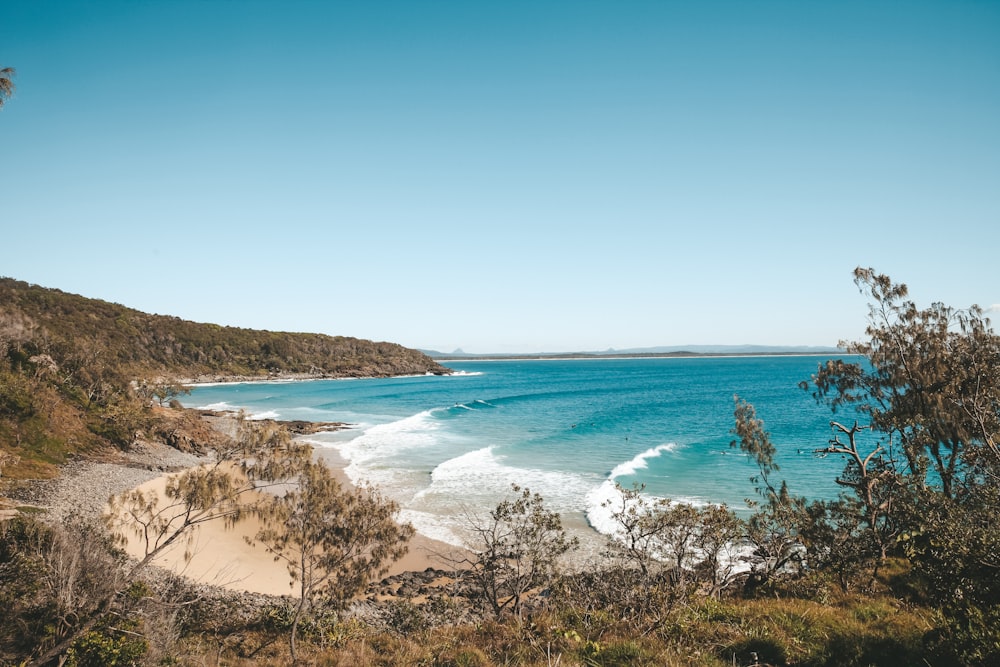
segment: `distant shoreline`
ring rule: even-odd
[[[223,375],[203,376],[196,378],[182,378],[177,380],[177,384],[187,387],[197,387],[220,386],[238,384],[281,384],[325,380],[346,380],[384,379],[423,377],[429,375],[446,376],[454,374],[450,368],[448,373],[435,373],[388,375],[341,375],[300,373],[279,374],[264,376],[255,376],[239,375],[227,376]]]
[[[629,359],[633,360],[650,359],[736,358],[787,357],[828,357],[832,355],[854,356],[842,350],[825,351],[691,352],[684,351],[656,353],[546,353],[464,355],[430,357],[433,361],[444,364],[448,362],[485,361],[515,361],[602,360]],[[428,375],[451,376],[459,373],[451,369],[446,373],[435,373],[395,375],[340,375],[297,373],[279,374],[264,376],[226,375],[204,375],[197,378],[182,378],[176,382],[186,387],[203,387],[239,384],[280,384],[324,380],[346,380],[387,379],[421,377]]]
[[[566,360],[636,359],[679,358],[726,358],[779,357],[823,357],[833,355],[855,356],[841,350],[828,351],[734,352],[684,352],[644,353],[618,353],[596,354],[587,353],[497,354],[442,356],[431,357],[434,361],[442,363],[452,361],[499,361]]]

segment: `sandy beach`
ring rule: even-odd
[[[284,562],[276,562],[262,545],[251,546],[245,538],[254,536],[259,528],[259,521],[250,518],[230,529],[226,528],[223,521],[209,521],[199,526],[190,549],[192,556],[189,561],[184,559],[186,544],[175,544],[153,562],[156,566],[170,570],[200,583],[214,585],[233,590],[279,595],[297,595]],[[418,534],[409,541],[409,552],[392,565],[386,576],[409,571],[422,571],[428,568],[448,569],[448,565],[439,555],[456,553],[456,547]],[[344,460],[333,450],[317,450],[317,454],[328,463],[340,482],[346,486],[353,486],[343,472]],[[153,490],[162,499],[168,475],[161,475],[136,487],[146,492]],[[137,558],[144,556],[142,545],[136,536],[129,536],[126,552]]]

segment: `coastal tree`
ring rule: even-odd
[[[650,517],[655,511],[669,506],[669,500],[665,499],[652,500],[643,494],[644,486],[638,485],[628,489],[617,483],[615,500],[607,500],[601,505],[611,510],[611,517],[615,524],[615,529],[609,538],[608,550],[611,557],[620,559],[630,566],[638,569],[644,578],[649,576],[661,565],[657,555],[663,549],[658,540],[658,523]]]
[[[121,557],[112,549],[107,537],[99,527],[85,523],[74,516],[50,526],[33,518],[21,516],[0,524],[0,608],[9,622],[0,623],[0,662],[6,663],[28,654],[35,646],[58,641],[75,632],[77,619],[94,613],[104,599],[120,585]]]
[[[15,85],[13,79],[16,73],[14,68],[10,67],[0,68],[0,110],[12,95],[15,89]]]
[[[837,484],[849,490],[847,497],[841,499],[838,512],[852,518],[850,522],[862,526],[878,560],[882,561],[886,558],[899,532],[893,517],[894,492],[897,487],[894,462],[885,456],[885,448],[880,444],[868,448],[867,452],[861,449],[858,436],[870,427],[862,426],[856,421],[849,427],[835,421],[830,422],[835,435],[820,453],[842,456],[846,461],[844,470],[835,480]]]
[[[469,567],[469,575],[498,619],[507,610],[520,618],[525,595],[531,590],[549,584],[557,574],[559,558],[578,546],[580,540],[568,536],[561,523],[559,514],[545,508],[542,496],[512,484],[513,497],[500,502],[487,518],[470,517],[470,527],[476,538],[477,548],[474,555],[460,562]]]
[[[698,530],[694,539],[694,547],[701,561],[700,568],[710,585],[709,594],[717,597],[732,581],[737,559],[739,544],[745,534],[745,523],[726,505],[711,505],[699,510]]]
[[[156,400],[159,406],[164,406],[180,396],[191,394],[191,389],[177,382],[169,382],[145,383],[138,384],[137,392],[141,397],[149,401]]]
[[[937,302],[921,310],[908,297],[908,288],[869,268],[857,268],[853,276],[860,290],[870,296],[868,340],[843,345],[847,351],[864,357],[864,363],[838,362],[821,366],[811,380],[817,400],[825,401],[835,410],[848,404],[870,419],[871,428],[886,443],[887,459],[898,489],[887,518],[897,529],[888,535],[901,549],[926,587],[930,599],[940,608],[944,622],[929,638],[940,659],[958,664],[988,664],[1000,660],[1000,584],[1000,533],[992,519],[1000,509],[1000,340],[977,305],[961,311]]]
[[[802,560],[802,548],[799,531],[805,516],[805,500],[791,494],[784,479],[779,483],[772,476],[781,469],[775,460],[776,448],[762,420],[757,417],[754,407],[736,396],[734,413],[735,425],[732,432],[738,439],[731,442],[731,447],[737,447],[756,464],[759,473],[750,478],[760,499],[746,501],[756,511],[746,520],[746,537],[755,550],[749,560],[751,569],[746,586],[747,593],[767,583],[778,573],[797,570]]]
[[[834,480],[843,490],[835,500],[813,502],[808,505],[800,534],[803,543],[809,550],[810,563],[814,567],[830,570],[837,578],[845,592],[856,578],[866,577],[868,586],[873,584],[883,563],[889,555],[899,534],[899,521],[895,514],[898,497],[902,492],[894,462],[885,456],[886,448],[880,443],[864,446],[859,442],[860,434],[871,429],[855,421],[851,427],[832,420],[833,436],[826,447],[815,451],[820,455],[837,455],[845,460],[845,468]]]
[[[866,364],[837,360],[821,365],[810,383],[801,383],[804,388],[812,385],[816,399],[827,402],[834,411],[848,404],[870,420],[870,427],[890,443],[898,441],[901,451],[900,472],[920,487],[932,486],[946,497],[954,498],[965,481],[975,482],[977,474],[995,475],[1000,463],[1000,344],[982,310],[977,305],[961,311],[937,302],[922,310],[907,298],[908,288],[869,268],[857,268],[853,274],[860,290],[871,298],[867,341],[841,343],[848,353],[864,357]]]
[[[172,476],[168,479],[162,500],[154,491],[134,489],[112,497],[110,510],[106,517],[108,527],[116,540],[123,542],[131,535],[138,540],[142,554],[136,561],[124,567],[114,586],[98,598],[87,612],[75,615],[61,640],[42,650],[27,664],[39,667],[66,653],[76,640],[87,633],[112,612],[120,601],[123,593],[156,558],[175,545],[185,546],[184,557],[190,559],[195,532],[199,526],[211,521],[220,521],[230,527],[258,510],[262,488],[294,478],[309,459],[311,448],[292,440],[284,429],[272,424],[263,424],[241,419],[237,427],[237,436],[229,444],[216,450],[211,463]]]
[[[875,566],[891,553],[906,555],[944,620],[931,642],[942,658],[960,664],[988,664],[1000,658],[1000,614],[994,613],[999,604],[1000,532],[989,518],[1000,512],[1000,340],[979,306],[960,310],[938,303],[922,309],[909,299],[907,287],[867,267],[854,270],[855,283],[870,299],[866,341],[841,343],[844,349],[862,360],[831,360],[821,364],[809,382],[800,384],[836,412],[850,409],[859,417],[856,423],[833,422],[834,437],[821,452],[844,456],[847,465],[836,481],[845,489],[837,501],[806,506],[768,483],[774,451],[764,431],[756,426],[752,407],[738,404],[736,416],[742,449],[759,462],[771,517],[789,516],[788,538],[810,548],[812,562],[835,570]],[[858,436],[868,431],[875,442],[862,447]]]
[[[728,584],[734,567],[736,546],[744,534],[744,523],[726,506],[709,505],[703,508],[664,498],[653,498],[644,494],[644,487],[639,484],[628,490],[617,484],[619,504],[610,500],[603,505],[612,509],[611,516],[617,527],[609,537],[608,554],[613,558],[621,559],[627,566],[637,569],[642,579],[652,583],[668,563],[671,583],[682,588],[694,578],[703,580],[711,586],[709,594],[716,595]]]
[[[611,554],[623,557],[625,562],[637,567],[644,577],[657,573],[665,562],[671,564],[674,583],[682,583],[688,579],[696,557],[694,546],[700,530],[701,517],[697,508],[687,503],[674,502],[667,498],[651,498],[643,493],[644,489],[641,485],[628,490],[617,484],[621,506],[613,508],[611,515],[616,524],[616,529],[611,536],[609,544]]]
[[[264,525],[255,537],[279,561],[286,563],[292,586],[297,584],[298,600],[294,608],[289,637],[290,656],[293,664],[297,662],[297,632],[303,616],[319,596],[340,607],[361,590],[374,578],[385,574],[390,564],[407,552],[406,544],[415,532],[411,525],[396,523],[397,504],[383,497],[373,488],[346,490],[323,461],[305,463],[296,479],[296,486],[284,494],[274,497],[259,509]]]

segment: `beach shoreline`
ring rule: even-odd
[[[97,459],[76,459],[62,466],[59,477],[19,485],[9,499],[21,507],[42,509],[47,522],[71,520],[99,523],[108,514],[110,498],[134,489],[154,490],[162,502],[167,479],[212,461],[211,457],[193,451],[185,452],[160,441],[139,441],[128,451],[110,452]],[[197,527],[190,547],[193,557],[185,560],[185,544],[178,544],[153,561],[152,566],[183,576],[197,584],[215,586],[231,591],[278,595],[296,595],[284,562],[276,562],[262,545],[251,546],[246,539],[255,537],[259,524],[250,518],[227,530],[224,520],[211,520]],[[405,573],[453,569],[451,557],[464,552],[454,546],[417,533],[408,543],[408,552],[389,566],[388,571],[373,582]],[[356,488],[343,470],[347,462],[335,449],[314,447],[314,456],[323,459],[346,491]],[[220,414],[204,415],[198,410],[188,410],[214,431],[231,432],[230,416]],[[137,537],[130,535],[124,548],[130,557],[140,559],[146,554]],[[207,443],[201,443],[203,452],[211,446]],[[175,412],[161,407],[163,413]]]
[[[281,384],[330,380],[360,380],[377,378],[382,379],[408,378],[421,377],[428,375],[452,375],[456,372],[449,369],[447,373],[434,373],[430,372],[413,374],[364,376],[302,373],[281,373],[266,375],[232,375],[208,374],[190,378],[180,378],[175,380],[176,384],[186,387],[204,387],[246,384]]]

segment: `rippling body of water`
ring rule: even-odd
[[[449,362],[456,375],[395,378],[217,385],[195,388],[185,404],[220,409],[243,409],[257,417],[351,423],[351,429],[309,437],[316,446],[336,448],[348,462],[346,472],[353,481],[374,483],[403,507],[403,516],[426,535],[461,544],[468,514],[484,514],[509,492],[512,482],[542,494],[548,507],[560,511],[566,524],[582,535],[608,530],[608,512],[601,504],[615,495],[615,481],[627,487],[643,483],[648,494],[696,503],[725,503],[740,509],[755,490],[749,479],[757,470],[738,450],[730,448],[735,393],[754,404],[778,448],[777,460],[792,492],[829,499],[838,494],[834,479],[844,462],[813,456],[812,451],[827,444],[831,414],[796,385],[810,376],[825,357],[763,357]]]

